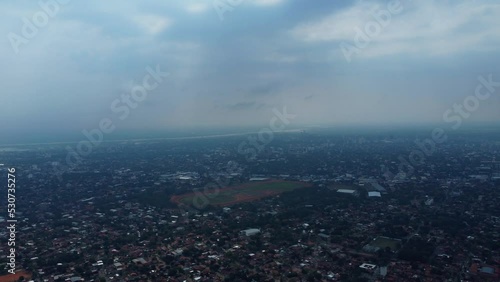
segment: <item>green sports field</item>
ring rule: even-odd
[[[397,250],[399,247],[401,243],[401,240],[380,236],[376,238],[376,239],[369,243],[369,245],[376,247],[379,247],[380,249],[384,249],[387,247],[388,247],[393,251]]]

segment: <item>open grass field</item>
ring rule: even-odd
[[[209,191],[202,194],[209,202],[209,204],[217,206],[227,206],[243,202],[247,202],[257,200],[266,197],[277,195],[285,192],[292,191],[296,189],[309,187],[313,185],[306,183],[293,181],[273,180],[268,180],[266,181],[259,181],[246,183],[236,186],[223,188],[216,191]],[[195,198],[200,196],[200,193],[189,193],[187,194],[172,196],[171,201],[177,204],[192,205]]]
[[[387,237],[380,236],[376,238],[376,239],[369,243],[369,245],[383,249],[384,249],[387,247],[388,247],[393,251],[397,250],[399,247],[401,243],[401,240],[389,238]]]

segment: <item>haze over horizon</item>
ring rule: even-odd
[[[359,125],[444,123],[443,114],[475,93],[479,84],[478,77],[500,82],[500,5],[495,1],[399,1],[398,13],[391,13],[386,25],[374,36],[347,59],[341,46],[356,46],[355,39],[382,11],[387,12],[391,1],[360,1],[338,2],[319,0],[316,5],[307,5],[306,1],[286,0],[247,0],[225,10],[214,4],[220,2],[203,0],[130,2],[116,1],[68,1],[64,4],[47,0],[41,3],[58,3],[47,18],[47,22],[27,37],[23,32],[45,8],[34,1],[1,2],[0,9],[3,23],[0,27],[4,39],[0,45],[0,82],[3,86],[0,114],[2,136],[78,136],[84,130],[98,129],[101,119],[108,118],[114,122],[117,136],[129,132],[156,132],[198,128],[243,128],[267,125],[276,113],[285,110],[295,116],[287,128],[316,124],[338,126]],[[463,119],[465,125],[481,122],[500,123],[500,90],[496,90]],[[150,84],[155,84],[143,100],[124,109],[123,95],[129,95],[136,85],[142,85],[146,75],[151,76]]]

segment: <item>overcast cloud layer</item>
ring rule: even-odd
[[[141,129],[152,130],[197,126],[242,126],[267,124],[274,113],[271,109],[287,107],[289,113],[296,114],[295,124],[329,124],[336,125],[423,122],[441,122],[444,111],[474,93],[480,75],[492,75],[494,80],[500,81],[500,4],[496,1],[400,1],[398,13],[392,13],[389,23],[347,60],[341,47],[342,43],[355,47],[356,33],[374,20],[374,12],[388,9],[389,1],[340,1],[246,0],[232,8],[227,0],[143,1],[71,1],[65,0],[30,39],[23,35],[24,18],[33,23],[33,16],[43,10],[38,1],[1,1],[0,6],[0,60],[1,103],[0,108],[0,134],[9,135],[30,132],[42,134],[62,133],[77,134],[84,129],[96,128],[101,118],[110,117],[120,131]],[[154,69],[157,65],[170,74],[125,120],[119,120],[109,106],[143,80],[148,66]],[[468,121],[500,121],[500,90],[481,105]],[[56,1],[40,0],[45,3]]]

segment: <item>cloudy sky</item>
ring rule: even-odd
[[[0,131],[4,136],[29,132],[38,134],[79,133],[84,129],[96,128],[101,119],[110,118],[120,131],[133,130],[156,130],[184,127],[193,127],[266,125],[272,117],[274,108],[281,110],[286,106],[289,113],[296,114],[295,125],[318,124],[344,125],[419,122],[442,122],[445,111],[474,93],[481,75],[500,82],[500,4],[496,1],[420,1],[242,0],[81,1],[53,0],[27,1],[1,1],[0,6],[0,60],[0,82],[3,88],[0,94]],[[141,85],[149,66],[170,74],[123,118],[110,108],[114,101],[130,94],[134,86]],[[471,115],[469,121],[500,121],[500,94],[500,90],[482,103]]]

